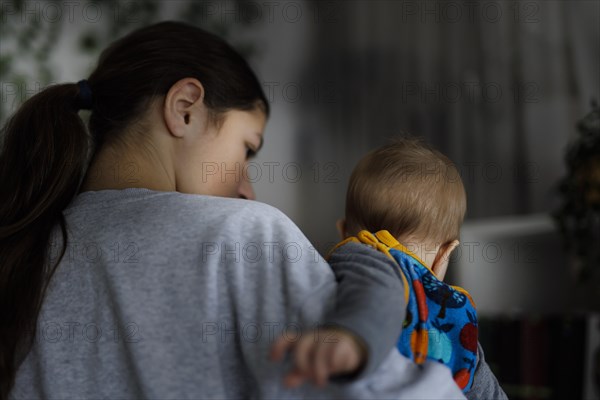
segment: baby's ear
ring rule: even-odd
[[[454,241],[447,243],[439,248],[438,253],[434,262],[432,266],[433,271],[439,280],[443,281],[446,273],[451,253],[460,243],[458,240],[454,240]]]
[[[341,240],[344,240],[346,237],[346,222],[344,218],[343,218],[336,220],[336,227]]]

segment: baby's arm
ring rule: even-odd
[[[335,380],[339,382],[359,379],[369,374],[378,367],[396,344],[401,332],[406,310],[403,285],[399,269],[394,260],[367,245],[351,242],[335,250],[328,260],[338,282],[335,309],[327,317],[319,330],[318,340],[314,340],[314,332],[304,336],[292,345],[283,338],[275,343],[272,355],[273,359],[280,359],[285,351],[292,348],[295,368],[288,376],[287,383],[294,387],[306,378],[312,379],[319,384],[325,383],[330,375],[337,375]]]
[[[406,313],[403,282],[400,270],[396,262],[383,253],[367,245],[350,242],[333,252],[328,261],[334,272],[338,283],[335,309],[327,320],[328,324],[342,327],[363,339],[367,349],[367,359],[362,369],[358,370],[353,378],[358,379],[371,373],[379,366],[396,344],[401,332]]]
[[[508,397],[500,386],[496,378],[485,361],[483,350],[480,344],[478,342],[477,364],[474,375],[474,379],[472,387],[466,394],[468,400],[488,399],[493,400],[508,400]]]

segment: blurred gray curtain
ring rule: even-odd
[[[554,185],[563,173],[563,150],[575,131],[574,123],[588,112],[590,100],[599,97],[599,5],[598,1],[472,2],[360,1],[312,3],[321,18],[315,25],[314,52],[302,79],[318,83],[322,90],[318,97],[304,101],[305,118],[299,137],[300,158],[308,164],[319,160],[322,175],[313,182],[305,183],[302,194],[307,216],[299,223],[311,239],[322,242],[334,239],[333,217],[343,215],[344,192],[348,176],[357,160],[369,150],[401,132],[422,136],[458,164],[468,193],[468,218],[543,212],[553,208]],[[322,169],[325,162],[335,163],[337,181],[323,181],[329,171]],[[324,220],[329,228],[323,229]]]

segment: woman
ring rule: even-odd
[[[254,194],[243,173],[248,159],[260,149],[269,106],[258,80],[241,56],[222,40],[196,27],[165,21],[134,32],[117,41],[102,53],[97,68],[86,81],[49,87],[26,102],[4,127],[4,151],[0,158],[1,197],[0,260],[0,310],[2,323],[0,359],[1,398],[143,397],[148,398],[285,398],[294,394],[332,397],[337,389],[349,396],[371,395],[376,392],[412,397],[425,393],[437,398],[456,393],[450,376],[441,384],[431,385],[433,375],[444,374],[436,366],[420,371],[397,354],[390,356],[385,373],[370,381],[312,392],[310,386],[291,391],[281,386],[283,368],[267,360],[268,347],[275,336],[317,321],[331,304],[336,282],[331,271],[297,227],[284,215],[270,206],[252,201]],[[89,136],[77,110],[81,109],[90,109]]]

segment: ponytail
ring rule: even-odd
[[[85,172],[90,142],[85,126],[79,115],[81,84],[62,84],[48,87],[25,102],[1,130],[2,148],[0,155],[0,334],[0,399],[7,398],[15,380],[19,354],[26,354],[31,347],[36,330],[37,320],[48,282],[64,254],[67,241],[66,227],[62,211],[71,201],[76,194]],[[47,253],[51,232],[58,222],[62,230],[63,246],[55,265],[47,265]]]

